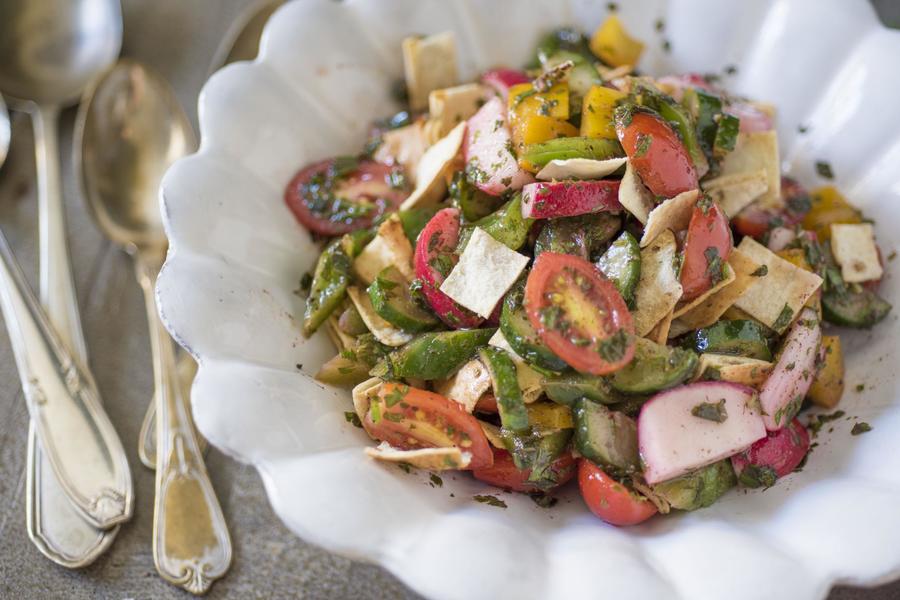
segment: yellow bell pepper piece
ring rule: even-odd
[[[815,378],[808,392],[808,396],[814,405],[829,409],[834,408],[840,401],[844,388],[844,366],[840,340],[839,336],[822,336],[822,346],[824,350],[824,363]]]
[[[532,116],[545,116],[565,120],[569,118],[569,90],[567,82],[561,82],[554,85],[546,92],[536,92],[532,84],[528,83],[516,85],[509,89],[508,102],[509,113],[511,119],[526,119]]]
[[[591,51],[606,64],[613,67],[618,67],[637,64],[644,49],[644,44],[629,35],[620,19],[615,15],[610,15],[593,34],[589,44]]]
[[[524,159],[521,155],[527,145],[538,143],[561,137],[573,137],[578,135],[578,129],[566,121],[538,115],[513,124],[511,135],[515,151],[520,157],[518,161],[521,168],[530,172],[535,173],[540,170],[537,166]]]
[[[844,224],[857,224],[863,222],[860,212],[850,204],[834,186],[826,186],[815,190],[811,194],[811,208],[804,218],[802,227],[816,232],[820,241],[830,240],[831,234],[830,225],[835,223]]]
[[[574,427],[574,424],[571,411],[568,407],[551,402],[538,402],[528,405],[526,409],[528,413],[529,423],[537,428],[550,430],[557,429],[570,429]]]
[[[586,137],[612,139],[617,139],[613,118],[613,114],[618,101],[626,97],[626,93],[602,86],[592,86],[584,97],[580,135]]]
[[[801,248],[790,248],[776,252],[776,255],[784,259],[797,267],[810,272],[815,272],[807,260],[805,251]],[[821,291],[818,290],[806,301],[805,306],[812,308],[821,316],[822,312],[821,307]]]

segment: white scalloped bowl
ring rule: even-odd
[[[392,112],[389,85],[401,76],[400,39],[411,33],[457,32],[462,76],[469,79],[491,64],[522,65],[540,32],[565,23],[592,31],[607,14],[604,1],[303,0],[283,6],[268,25],[260,59],[227,67],[208,81],[200,100],[202,143],[198,153],[175,164],[165,177],[161,200],[172,248],[157,288],[162,315],[171,333],[202,365],[192,393],[196,425],[221,451],[259,468],[275,511],[301,537],[331,551],[383,565],[417,591],[431,598],[484,598],[821,599],[835,582],[874,585],[900,573],[900,451],[900,410],[895,352],[900,333],[896,314],[874,332],[847,334],[848,378],[842,409],[873,424],[873,432],[851,438],[852,421],[841,420],[821,436],[806,468],[765,492],[732,492],[708,510],[653,520],[637,528],[615,529],[592,517],[573,490],[553,510],[540,509],[526,497],[503,494],[506,511],[471,500],[486,487],[463,473],[445,477],[443,488],[431,487],[424,473],[407,474],[371,461],[360,450],[371,441],[343,418],[351,406],[348,392],[319,385],[310,376],[334,351],[324,335],[303,340],[296,318],[304,302],[291,292],[316,259],[315,248],[284,205],[281,191],[295,170],[305,163],[359,148],[370,120]],[[742,2],[715,0],[621,1],[626,25],[648,43],[641,67],[652,73],[738,69],[727,81],[732,90],[777,103],[785,167],[807,184],[818,185],[812,162],[825,159],[835,167],[836,183],[881,224],[877,231],[886,254],[897,249],[900,230],[891,227],[900,196],[900,111],[895,108],[900,85],[900,34],[884,30],[865,0],[786,0]],[[898,298],[896,280],[889,275],[883,289],[888,298]],[[656,19],[664,18],[665,32],[655,32]],[[661,50],[664,37],[672,42],[669,54]]]

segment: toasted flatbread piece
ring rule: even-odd
[[[840,266],[843,279],[849,283],[857,283],[880,279],[883,275],[883,268],[879,258],[872,225],[868,222],[858,224],[831,224],[831,247],[836,261]]]
[[[456,126],[476,113],[485,100],[489,98],[490,92],[486,86],[478,83],[470,83],[452,87],[434,90],[428,95],[429,113],[429,129],[438,139],[444,137]]]
[[[358,277],[367,284],[371,284],[382,270],[389,266],[394,266],[410,281],[415,277],[412,263],[413,255],[413,248],[403,229],[402,223],[398,216],[394,213],[380,225],[376,235],[357,257],[354,261],[353,267]]]
[[[382,141],[373,157],[377,161],[389,164],[396,164],[402,166],[405,174],[412,184],[416,183],[415,177],[418,165],[423,155],[431,144],[425,128],[425,121],[420,119],[409,125],[384,132],[381,137]]]
[[[537,173],[536,178],[547,181],[551,180],[590,179],[600,179],[613,173],[626,164],[628,158],[615,158],[603,160],[597,160],[581,158],[562,160],[552,160]]]
[[[351,392],[354,408],[357,415],[361,420],[364,420],[369,409],[371,398],[377,395],[384,381],[381,378],[373,377],[356,385]]]
[[[674,311],[674,317],[677,318],[689,312],[702,304],[709,298],[729,285],[735,280],[736,276],[734,271],[727,262],[723,267],[723,279],[714,286],[696,298],[688,302],[679,302]]]
[[[636,334],[641,337],[646,337],[660,321],[671,313],[681,297],[683,291],[675,266],[677,247],[674,234],[669,230],[664,230],[652,243],[641,251],[641,272],[635,295],[636,309],[633,313]]]
[[[474,358],[464,365],[451,377],[445,380],[435,382],[435,392],[444,396],[462,405],[468,413],[472,413],[478,401],[491,387],[490,373],[480,360]]]
[[[403,450],[395,448],[383,442],[374,448],[368,447],[364,450],[367,455],[375,459],[387,462],[404,463],[415,467],[432,471],[465,469],[471,463],[471,453],[462,451],[457,447],[424,448],[415,450]]]
[[[756,387],[760,386],[767,379],[773,368],[773,363],[757,359],[738,356],[709,353],[700,354],[697,371],[694,380],[703,378],[721,380]]]
[[[429,94],[435,90],[455,86],[458,82],[457,54],[456,50],[455,35],[451,32],[444,32],[426,37],[414,36],[403,39],[402,50],[405,77],[411,109],[415,111],[427,109]]]
[[[778,206],[781,201],[781,176],[779,150],[777,135],[774,130],[760,132],[740,133],[734,150],[726,155],[721,164],[721,176],[745,173],[754,173],[762,170],[766,171],[767,189],[758,199],[759,204],[764,207]]]
[[[695,205],[699,195],[699,190],[690,190],[665,201],[650,212],[640,244],[642,248],[647,246],[665,230],[677,232],[687,229]]]
[[[490,423],[484,421],[478,420],[478,422],[484,432],[486,437],[491,445],[499,449],[506,450],[506,449],[500,428]]]
[[[400,209],[405,210],[416,207],[433,205],[443,200],[447,189],[447,181],[451,173],[458,164],[458,158],[460,154],[464,137],[466,124],[463,122],[454,127],[447,135],[428,148],[419,161],[416,172],[416,187],[401,205]]]
[[[347,290],[348,295],[359,313],[366,326],[379,342],[392,347],[402,346],[412,340],[413,336],[397,328],[377,314],[366,291],[351,285]]]
[[[756,262],[766,267],[764,275],[758,276],[735,302],[735,306],[779,333],[783,332],[793,321],[807,301],[822,284],[822,279],[817,275],[796,266],[772,252],[748,236],[744,237],[738,249]]]
[[[626,166],[625,173],[620,183],[619,192],[619,203],[638,220],[646,226],[649,214],[653,209],[655,205],[655,199],[653,194],[643,183],[630,162],[626,162]]]
[[[769,184],[765,169],[760,170],[721,176],[707,181],[702,184],[703,190],[712,200],[716,202],[728,218],[731,219],[747,206],[762,196],[767,191]]]
[[[653,329],[648,333],[647,338],[661,345],[665,345],[668,338],[671,327],[674,317],[674,310],[673,310],[655,325]]]

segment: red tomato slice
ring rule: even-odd
[[[373,438],[384,441],[397,448],[408,450],[435,447],[457,447],[473,455],[468,469],[481,469],[490,467],[493,463],[491,448],[477,419],[466,412],[462,405],[436,393],[395,383],[383,383],[377,397],[371,399],[370,407],[362,421],[364,428]]]
[[[414,266],[416,277],[422,281],[422,292],[429,304],[442,321],[452,328],[475,328],[484,320],[459,305],[438,289],[459,259],[454,251],[459,240],[460,218],[459,210],[455,208],[446,208],[437,212],[422,230],[417,240],[414,258]]]
[[[473,410],[477,412],[497,414],[499,411],[496,398],[492,393],[484,393],[478,400]]]
[[[323,235],[334,236],[370,226],[374,220],[386,212],[394,211],[408,195],[408,191],[397,187],[392,182],[401,171],[396,167],[369,160],[362,160],[352,173],[335,176],[332,169],[336,159],[329,159],[306,166],[295,175],[285,190],[285,202],[298,221],[310,231]],[[368,210],[359,215],[347,210],[354,205],[367,206]],[[326,190],[330,185],[331,193]]]
[[[703,197],[694,208],[688,228],[684,247],[681,277],[683,292],[682,300],[688,301],[694,299],[708,290],[723,277],[723,269],[733,247],[732,237],[728,219],[716,203]]]
[[[616,118],[616,129],[617,135],[630,161],[645,184],[654,195],[665,198],[671,198],[680,193],[698,188],[698,180],[695,167],[685,146],[673,129],[662,119],[652,114],[636,110],[630,114],[630,122],[627,118]]]
[[[571,255],[546,252],[539,255],[527,280],[525,291],[525,308],[531,323],[547,346],[564,361],[577,370],[597,375],[608,374],[621,368],[631,361],[635,351],[633,319],[620,293],[610,281],[583,258]]]
[[[583,498],[588,507],[597,517],[610,524],[620,526],[636,525],[652,517],[657,511],[654,504],[642,496],[629,490],[622,484],[609,477],[606,473],[587,459],[581,458],[578,462],[578,475],[579,487]]]
[[[542,489],[526,481],[531,471],[517,469],[510,453],[504,450],[492,448],[494,456],[493,466],[485,469],[473,470],[473,476],[477,479],[494,486],[514,491],[526,493],[533,492],[547,492],[546,488]],[[557,475],[557,484],[553,489],[558,488],[574,478],[576,471],[576,461],[571,452],[566,451],[550,467]]]

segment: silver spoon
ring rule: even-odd
[[[207,78],[224,66],[237,61],[252,60],[257,56],[264,27],[268,20],[277,9],[284,4],[285,0],[261,0],[251,5],[238,17],[225,35],[214,55]],[[148,468],[155,469],[156,451],[155,402],[150,402],[140,429],[138,453],[141,461]],[[206,440],[200,435],[201,450],[205,448]],[[193,361],[188,355],[179,361]]]
[[[203,594],[215,579],[225,574],[231,562],[231,541],[224,518],[207,473],[190,418],[188,405],[177,379],[174,343],[161,323],[155,300],[155,281],[165,258],[168,242],[162,226],[158,197],[159,183],[170,163],[194,150],[196,143],[188,120],[164,79],[136,61],[122,60],[87,90],[80,106],[76,129],[76,151],[80,151],[80,176],[88,204],[100,230],[134,257],[137,277],[144,290],[154,364],[157,423],[157,459],[153,549],[156,567],[163,578],[194,593]]]
[[[11,137],[11,124],[9,114],[2,96],[0,96],[0,168],[4,163],[9,149]]]
[[[77,363],[86,364],[86,349],[80,325],[66,242],[58,163],[57,122],[60,108],[76,99],[89,80],[114,60],[121,43],[122,27],[120,6],[116,0],[5,0],[0,5],[0,87],[13,100],[15,106],[31,113],[34,126],[39,198],[41,299],[62,341],[75,355]],[[32,423],[29,434],[27,507],[29,535],[45,555],[64,566],[75,567],[90,563],[107,548],[117,530],[98,531],[88,523],[105,528],[130,517],[133,503],[133,490],[124,451],[116,450],[110,454],[109,470],[116,482],[109,488],[117,499],[108,509],[111,513],[98,519],[85,514],[84,495],[73,488],[72,473],[63,471],[78,467],[76,442],[80,440],[96,449],[99,440],[92,413],[84,424],[88,429],[70,437],[69,446],[54,445],[51,452],[42,452]],[[107,419],[99,408],[98,418]]]

